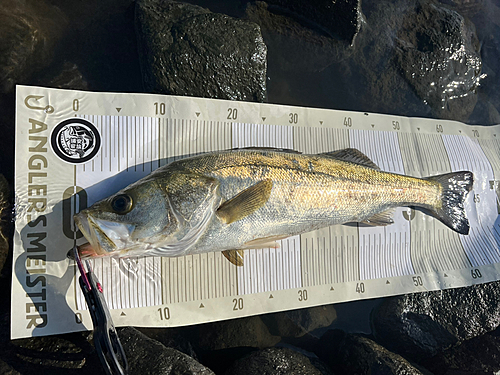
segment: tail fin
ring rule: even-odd
[[[434,216],[452,229],[461,234],[468,234],[470,229],[469,222],[465,214],[464,203],[466,197],[468,193],[472,188],[473,184],[473,173],[469,171],[463,171],[459,172],[451,173],[429,177],[428,176],[427,180],[439,183],[443,188],[441,197],[442,203],[441,207],[431,210]]]

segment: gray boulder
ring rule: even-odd
[[[209,375],[214,374],[212,371],[187,355],[175,349],[166,347],[160,343],[154,340],[149,338],[132,327],[128,327],[119,331],[119,336],[127,358],[129,366],[129,374],[164,374]]]
[[[279,11],[290,13],[304,22],[315,24],[325,33],[333,37],[341,39],[351,44],[353,43],[356,35],[360,28],[361,19],[360,0],[344,0],[340,1],[322,0],[317,0],[313,2],[297,0],[268,0],[267,2],[277,7]]]
[[[411,0],[399,0],[395,1],[363,2],[363,12],[366,16],[355,41],[353,51],[324,71],[324,78],[316,85],[322,89],[322,96],[332,99],[335,104],[318,103],[322,106],[341,105],[344,109],[395,114],[408,116],[433,117],[466,121],[473,111],[477,101],[479,84],[484,79],[478,41],[473,24],[458,13],[432,0],[415,1]]]
[[[339,330],[330,330],[322,336],[316,351],[317,356],[327,363],[336,374],[344,374],[371,375],[375,374],[382,375],[397,375],[401,374],[410,375],[421,375],[425,373],[411,364],[405,359],[399,355],[391,352],[375,342],[365,337],[357,335],[349,334]]]
[[[482,335],[497,328],[500,323],[500,294],[499,281],[487,284],[479,285],[463,288],[400,296],[388,299],[374,312],[373,325],[376,339],[388,348],[415,360],[429,357],[469,339]]]
[[[457,12],[428,1],[418,1],[416,8],[410,8],[408,14],[402,16],[402,21],[397,32],[396,47],[397,61],[404,78],[408,81],[419,97],[431,106],[434,116],[447,119],[466,120],[472,112],[477,100],[477,90],[481,77],[481,69],[482,65],[479,50],[479,43],[474,25]]]
[[[67,24],[67,20],[63,13],[57,7],[53,6],[42,0],[30,0],[26,1],[12,0],[5,0],[0,3],[0,93],[6,93],[13,92],[16,83],[28,83],[33,74],[47,67],[53,60],[56,47],[62,36]]]
[[[336,318],[336,312],[333,305],[326,305],[302,309],[294,310],[264,315],[263,314],[262,319],[272,334],[283,337],[301,337],[316,329],[331,325]]]
[[[248,21],[235,19],[222,14],[211,13],[209,10],[190,4],[156,0],[138,0],[136,7],[136,27],[144,86],[147,91],[158,93],[263,102],[266,97],[266,62],[267,49],[257,25]]]
[[[282,339],[278,336],[271,334],[261,318],[262,317],[255,316],[201,325],[199,327],[199,337],[198,344],[201,349],[206,350],[216,350],[240,347],[245,347],[264,348],[274,346]]]
[[[490,334],[486,334],[463,342],[460,346],[452,348],[441,353],[430,359],[422,361],[422,365],[431,371],[434,375],[469,374],[469,375],[490,374],[498,373],[500,370],[500,365],[499,361],[500,355],[500,337],[494,336]]]
[[[275,65],[276,74],[286,72],[300,75],[293,78],[283,76],[283,80],[293,81],[302,76],[307,72],[317,72],[321,71],[335,62],[345,58],[353,49],[345,40],[333,38],[319,31],[317,27],[306,27],[294,14],[284,14],[272,12],[277,8],[263,1],[248,2],[245,12],[245,17],[260,26],[264,40],[268,48],[269,69]],[[296,57],[300,50],[300,58]],[[301,3],[310,6],[308,2]]]
[[[311,364],[310,360],[304,355],[288,348],[271,348],[255,352],[235,362],[225,373],[227,375],[322,375],[321,371]]]

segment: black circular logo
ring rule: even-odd
[[[90,160],[96,155],[99,150],[101,142],[100,136],[96,127],[87,120],[79,118],[73,118],[60,122],[54,129],[51,136],[51,143],[53,151],[58,157],[67,162],[77,164],[86,162]]]

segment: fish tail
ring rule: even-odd
[[[468,192],[472,189],[474,180],[473,173],[469,171],[462,171],[434,176],[426,178],[428,181],[432,181],[440,184],[442,188],[441,203],[438,207],[431,208],[432,214],[449,227],[459,233],[465,235],[469,233],[470,225],[465,213],[464,202]]]

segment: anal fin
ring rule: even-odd
[[[395,210],[395,208],[391,208],[387,210],[376,214],[369,218],[361,222],[361,223],[372,226],[386,226],[394,223],[393,217]]]
[[[279,243],[276,241],[289,237],[288,235],[283,235],[279,236],[273,236],[255,239],[245,243],[243,248],[250,249],[271,248],[275,248],[275,249],[280,247]]]
[[[233,264],[239,267],[243,266],[244,264],[244,251],[242,250],[224,250],[226,251],[222,251],[222,254]]]

